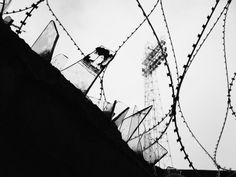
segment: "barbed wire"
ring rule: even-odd
[[[17,13],[25,11],[30,9],[33,8],[32,5],[31,6],[23,8],[23,9],[14,10],[9,12],[5,12],[4,15],[14,14]]]
[[[192,56],[189,62],[188,66],[184,66],[186,67],[186,71],[188,70],[193,61],[203,45],[213,30],[220,19],[225,11],[226,11],[227,8],[228,10],[229,5],[231,1],[231,0],[228,1],[228,2],[224,7],[217,19],[214,23],[212,27],[211,27],[209,31],[203,40],[199,45],[199,46],[196,50],[196,51]],[[206,27],[206,26],[203,25],[203,27],[207,28]]]
[[[75,41],[69,33],[64,26],[60,21],[59,19],[54,12],[51,7],[48,1],[49,0],[46,0],[46,4],[48,8],[52,15],[64,31],[66,34],[70,39],[73,43],[74,45],[81,54],[83,56],[85,56],[84,52],[82,51],[80,47],[79,47]]]
[[[228,7],[224,14],[224,17],[223,22],[224,20],[223,26],[223,30],[222,32],[223,36],[222,40],[223,38],[223,46],[224,58],[224,62],[226,75],[227,87],[228,93],[227,97],[228,97],[227,103],[229,107],[229,108],[231,111],[233,116],[236,117],[236,114],[234,110],[233,111],[233,107],[231,101],[231,94],[232,88],[236,73],[234,74],[234,78],[233,76],[231,82],[229,82],[229,77],[228,64],[227,60],[226,43],[226,24],[228,11]]]
[[[37,9],[39,4],[43,2],[45,0],[40,0],[37,2],[32,4],[31,7],[32,7],[30,11],[28,12],[26,12],[26,18],[25,16],[24,20],[20,21],[21,25],[20,26],[16,31],[17,34],[20,34],[22,31],[23,26],[27,25],[26,24],[27,19],[31,17],[32,16],[32,12],[36,9]]]
[[[190,127],[189,126],[182,111],[179,111],[180,115],[181,113],[181,117],[183,120],[183,122],[194,139],[201,148],[213,162],[214,164],[217,168],[218,169],[222,169],[222,168],[215,160],[210,154],[204,147],[197,138],[194,134]],[[182,109],[180,104],[178,104],[179,110],[180,110]]]
[[[228,5],[226,9],[224,21],[223,28],[223,45],[224,59],[226,74],[227,85],[227,89],[228,95],[229,95],[229,83],[227,63],[226,53],[225,44],[226,46],[225,41],[225,27],[227,16],[228,9],[229,3],[232,1],[228,1],[227,5]],[[221,129],[220,134],[217,141],[214,152],[214,159],[216,162],[217,151],[223,134],[225,127],[228,116],[230,104],[229,106],[229,96],[228,97],[227,106],[225,115],[223,124]]]
[[[99,99],[98,97],[99,102],[103,101],[101,100],[104,99],[103,107],[104,105],[104,104],[108,102],[106,98],[104,84],[104,78],[106,71],[107,67],[106,67],[99,78],[100,80],[100,88]]]
[[[230,85],[229,90],[228,98],[229,102],[228,100],[230,106],[231,107],[229,107],[231,111],[233,116],[236,118],[236,112],[234,110],[231,100],[231,93],[234,82],[236,77],[236,73],[234,73],[234,76],[233,76],[229,85]]]
[[[177,78],[177,82],[179,82],[179,71],[178,67],[177,58],[176,56],[174,47],[172,38],[170,32],[166,17],[164,10],[164,9],[163,5],[162,0],[160,0],[160,4],[162,13],[164,20],[168,35],[168,36],[170,43],[172,52],[174,59],[176,71]]]

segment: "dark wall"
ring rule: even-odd
[[[151,168],[143,160],[139,159],[121,138],[120,134],[115,125],[110,122],[97,107],[85,98],[81,91],[77,89],[68,81],[52,66],[41,58],[29,48],[27,44],[14,33],[0,19],[0,128],[0,145],[2,150],[0,152],[0,177],[7,177],[5,176],[13,177],[22,176],[26,177],[79,176],[137,176],[153,176]]]

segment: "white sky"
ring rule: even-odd
[[[222,125],[226,110],[227,94],[224,64],[222,38],[222,29],[223,20],[221,19],[198,54],[191,67],[187,75],[183,84],[180,99],[186,119],[193,132],[212,156]],[[112,50],[116,50],[126,38],[138,25],[144,18],[135,0],[50,0],[51,6],[58,17],[82,50],[86,54],[92,51],[98,46],[103,45]],[[110,65],[108,69],[104,80],[106,95],[109,100],[117,99],[130,106],[137,105],[141,109],[143,106],[143,78],[141,72],[141,62],[144,58],[145,46],[150,43],[155,45],[156,41],[149,26],[145,23],[124,46],[117,55],[115,59]],[[211,8],[215,3],[215,1],[197,0],[183,0],[173,1],[163,0],[164,7],[176,53],[180,70],[182,71],[182,66],[187,60],[187,56],[191,51],[192,45],[197,39],[197,34],[201,32],[202,26],[206,21],[206,17],[210,14]],[[221,166],[230,167],[236,171],[236,164],[234,159],[236,158],[236,138],[234,137],[236,133],[236,119],[230,114],[227,121],[225,130],[219,148],[217,158]],[[204,152],[199,147],[183,124],[180,117],[178,122],[182,139],[188,153],[195,167],[201,169],[215,169],[213,164]],[[236,44],[235,38],[236,34],[236,3],[232,0],[228,14],[226,29],[226,45],[228,60],[229,77],[231,78],[236,70],[236,52],[235,48]],[[24,28],[25,32],[21,36],[31,45],[50,20],[54,19],[48,10],[44,1],[39,8],[27,22],[27,24]],[[161,13],[159,5],[150,18],[159,37],[167,41],[168,55],[168,60],[171,65],[172,74],[175,75],[175,68],[173,64],[173,57],[169,43],[167,33]],[[80,54],[66,35],[57,24],[60,33],[60,37],[54,55],[63,53],[70,58],[69,64],[82,58]],[[169,139],[171,147],[172,159],[176,168],[188,168],[188,163],[184,159],[183,153],[179,151],[180,146],[176,142],[176,136],[173,131],[173,125],[169,130]],[[164,111],[168,110],[171,103],[170,100],[171,93],[168,87],[169,82],[166,76],[166,69],[162,66],[158,70],[159,74],[158,80]],[[13,1],[8,10],[23,8],[37,1],[28,0]],[[146,1],[142,0],[141,2],[147,13],[155,3],[155,0]],[[222,0],[212,20],[214,22],[227,0]],[[15,20],[17,25],[24,18],[25,12],[12,16]],[[236,98],[235,83],[232,93],[232,103],[236,110]],[[99,85],[95,85],[94,89],[98,89]],[[93,94],[98,97],[99,95]]]

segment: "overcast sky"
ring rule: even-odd
[[[196,136],[202,144],[209,152],[212,156],[222,126],[225,115],[227,103],[227,90],[223,50],[222,33],[223,17],[219,22],[201,49],[188,72],[183,84],[180,96],[180,99],[187,122]],[[58,17],[82,50],[86,54],[92,51],[97,47],[102,45],[114,51],[119,47],[126,38],[139,24],[144,18],[135,0],[50,0],[49,2]],[[143,79],[141,71],[142,66],[141,63],[145,55],[145,47],[150,44],[156,46],[156,41],[150,28],[146,22],[130,39],[119,52],[116,57],[107,70],[105,77],[104,83],[106,95],[108,100],[118,99],[129,106],[137,105],[142,110],[144,103],[144,98]],[[214,0],[209,1],[203,0],[179,0],[177,1],[163,0],[166,15],[176,53],[177,58],[180,71],[187,60],[187,55],[192,51],[192,44],[196,42],[197,38],[197,34],[201,32],[202,27],[211,11],[211,7],[215,4]],[[217,155],[217,159],[220,165],[233,168],[236,171],[236,164],[234,159],[236,158],[236,128],[236,119],[230,113],[227,120],[226,127],[219,148]],[[196,168],[203,169],[215,169],[213,164],[206,154],[196,143],[184,125],[182,120],[179,116],[178,122],[182,139],[191,160]],[[51,19],[55,20],[49,11],[44,1],[27,22],[27,25],[23,28],[26,32],[21,35],[30,46],[35,40]],[[226,27],[226,46],[228,61],[229,78],[233,77],[233,73],[236,72],[236,43],[235,39],[236,35],[236,2],[232,1],[229,9]],[[150,19],[159,37],[167,41],[168,58],[173,76],[176,73],[167,33],[161,12],[159,4]],[[54,55],[62,53],[69,57],[68,65],[73,62],[82,58],[80,54],[66,35],[57,24],[60,33],[60,37]],[[171,91],[168,86],[169,82],[166,76],[166,70],[163,65],[158,68],[158,79],[162,103],[165,114],[170,106]],[[180,147],[176,142],[176,136],[173,131],[173,126],[168,130],[173,163],[175,168],[188,168],[188,164],[184,159],[183,153],[179,151]],[[13,1],[8,10],[23,8],[37,1],[28,0]],[[226,0],[222,0],[219,5],[209,25],[212,26],[226,2]],[[155,0],[142,0],[141,3],[148,13],[155,3]],[[25,12],[12,16],[17,24],[24,18]],[[232,93],[232,105],[236,108],[236,99],[235,83]],[[99,97],[96,92],[89,94]],[[93,89],[99,89],[98,83]]]

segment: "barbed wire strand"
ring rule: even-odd
[[[217,151],[219,146],[224,130],[228,116],[229,108],[230,107],[228,103],[227,104],[227,106],[225,115],[223,124],[221,129],[220,134],[217,141],[214,152],[214,158],[216,161]],[[228,8],[226,8],[224,23],[223,28],[223,43],[225,43],[225,25],[227,14]],[[223,46],[224,50],[222,51],[224,51],[225,67],[226,73],[226,77],[228,77],[227,61],[226,57],[225,44]],[[229,92],[229,79],[227,79],[227,84],[228,90]],[[228,102],[229,102],[229,96],[228,98]]]
[[[4,15],[14,14],[17,13],[25,11],[30,9],[34,7],[30,6],[28,7],[26,7],[22,9],[14,10],[9,12],[5,12]]]
[[[228,11],[228,7],[227,10],[225,12],[223,22],[224,20],[222,35],[223,33],[223,47],[224,57],[224,61],[226,76],[227,87],[228,91],[228,96],[227,94],[228,99],[227,104],[229,105],[229,109],[231,110],[233,116],[236,117],[236,114],[234,110],[233,111],[233,107],[231,101],[231,94],[234,78],[233,80],[234,76],[232,79],[231,84],[229,81],[229,74],[228,67],[226,47],[226,24]]]
[[[235,72],[233,77],[232,77],[231,81],[229,85],[230,85],[229,89],[229,93],[228,98],[229,96],[230,107],[229,107],[231,111],[233,116],[236,118],[236,112],[234,110],[233,106],[231,102],[231,93],[232,89],[236,76],[236,72]]]
[[[188,66],[184,66],[186,67],[186,70],[188,70],[193,61],[203,45],[208,38],[211,33],[215,27],[219,20],[222,16],[226,9],[228,9],[229,3],[227,3],[224,7],[217,19],[214,23],[212,27],[211,27],[209,31],[203,40],[199,45],[199,46],[196,50],[196,51],[192,56],[192,57],[189,62]]]
[[[46,4],[48,8],[52,15],[64,31],[73,43],[74,45],[83,57],[84,56],[85,56],[84,52],[82,51],[80,47],[79,47],[75,41],[69,33],[64,26],[60,21],[59,19],[54,12],[51,7],[48,0],[46,0]]]
[[[177,79],[178,83],[179,81],[179,71],[178,66],[177,59],[174,47],[172,38],[170,32],[167,20],[164,9],[163,5],[162,0],[160,0],[160,4],[162,13],[164,20],[166,28],[168,35],[168,36],[170,43],[172,52],[174,59],[176,71]]]
[[[125,45],[123,44],[127,44],[126,43],[138,30],[147,20],[145,17],[142,22],[129,34],[131,35],[128,35],[124,41],[119,45],[115,52],[117,52]],[[157,0],[150,12],[148,13],[147,17],[149,17],[153,12],[156,8],[159,2],[159,0]]]
[[[183,120],[183,122],[194,139],[201,148],[213,162],[214,164],[217,168],[218,170],[219,168],[222,169],[222,168],[214,159],[210,154],[200,142],[195,135],[191,129],[185,118],[185,117],[182,111],[179,111],[180,115],[181,113],[181,117]],[[181,109],[181,105],[179,104],[178,103],[179,110]]]
[[[45,0],[39,0],[38,2],[34,3],[31,5],[32,7],[30,11],[28,12],[26,12],[26,18],[25,16],[24,20],[20,21],[21,25],[20,26],[16,31],[16,32],[18,35],[21,34],[23,26],[27,25],[26,24],[27,19],[31,17],[32,16],[32,12],[36,9],[37,9],[39,4],[43,2]]]

